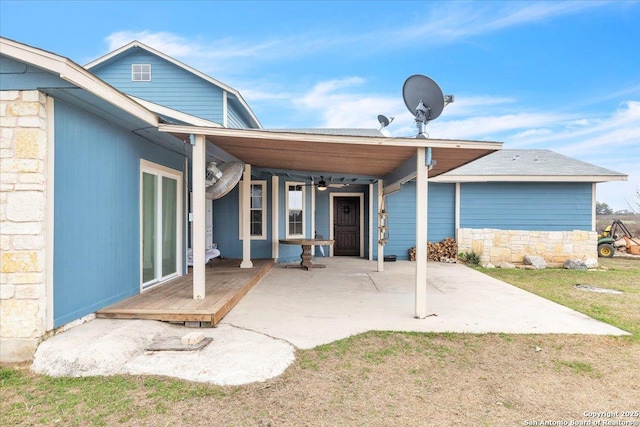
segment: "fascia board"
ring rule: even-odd
[[[0,37],[0,50],[3,54],[19,61],[23,61],[56,74],[61,78],[79,87],[116,106],[153,126],[158,126],[158,119],[156,115],[131,99],[121,92],[106,83],[69,59],[35,48]]]
[[[489,176],[471,175],[449,176],[441,175],[430,179],[431,182],[454,183],[458,182],[462,183],[469,182],[469,183],[476,182],[599,182],[622,181],[627,181],[627,175],[525,175],[495,175]]]
[[[366,146],[372,145],[412,147],[455,148],[460,148],[490,150],[500,150],[503,143],[491,142],[448,140],[406,138],[359,136],[329,135],[319,134],[306,134],[282,132],[270,132],[248,129],[209,128],[193,126],[160,124],[159,130],[166,133],[200,134],[211,136],[244,138],[268,140],[291,141],[298,141],[302,139],[307,142],[315,142],[345,144],[354,144]]]
[[[193,125],[211,127],[223,127],[220,124],[204,119],[176,110],[157,104],[135,97],[131,95],[126,95],[131,99],[140,104],[149,110],[158,114],[169,116]]]

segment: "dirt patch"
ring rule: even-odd
[[[590,285],[580,284],[575,284],[574,287],[575,288],[580,290],[593,292],[602,293],[618,294],[622,294],[623,292],[616,290],[608,289]]]
[[[326,425],[408,426],[475,425],[524,425],[526,420],[589,420],[584,411],[621,411],[638,410],[640,395],[640,344],[629,339],[597,336],[537,335],[501,335],[432,334],[372,332],[309,350],[297,351],[297,361],[282,375],[266,382],[237,387],[208,386],[161,378],[127,377],[97,379],[113,396],[124,392],[112,414],[100,405],[111,405],[115,399],[98,399],[98,404],[81,399],[71,407],[64,402],[70,392],[61,390],[59,399],[53,399],[47,390],[60,390],[56,385],[37,388],[43,377],[34,376],[22,386],[4,388],[0,409],[6,425],[51,425],[55,416],[59,425],[86,425],[86,414],[101,414],[100,425],[155,425],[321,426]],[[124,378],[131,383],[115,394],[110,383]],[[95,396],[97,384],[88,384],[86,390],[76,390],[75,395],[84,393]],[[47,407],[56,415],[42,416]],[[56,407],[65,406],[64,412],[56,413]],[[45,394],[40,400],[33,399],[38,393]]]

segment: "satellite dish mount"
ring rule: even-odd
[[[426,131],[426,126],[428,122],[439,117],[446,105],[454,101],[454,95],[449,95],[445,96],[440,88],[435,81],[426,76],[417,74],[408,78],[403,85],[403,96],[405,104],[408,109],[415,118],[416,125],[418,129],[418,133],[417,138],[428,138]]]

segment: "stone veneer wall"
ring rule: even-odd
[[[568,259],[574,259],[597,258],[597,233],[588,231],[535,231],[461,228],[458,232],[458,252],[467,252],[472,251],[480,255],[482,262],[496,264],[501,262],[522,263],[525,255],[534,255],[543,257],[549,263],[557,264],[563,263]]]
[[[47,187],[47,156],[54,155],[47,150],[47,123],[46,96],[38,91],[0,91],[0,290],[0,361],[18,361],[31,359],[38,344],[46,332],[47,306],[46,263],[52,262],[51,255],[46,253],[46,242],[47,224],[46,203],[47,193],[54,190]]]

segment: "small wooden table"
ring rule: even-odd
[[[301,260],[300,264],[288,265],[285,267],[300,267],[307,270],[314,268],[325,268],[327,265],[311,263],[312,256],[311,251],[312,246],[319,245],[333,245],[335,240],[319,239],[282,239],[278,242],[282,244],[298,245],[302,246]]]

